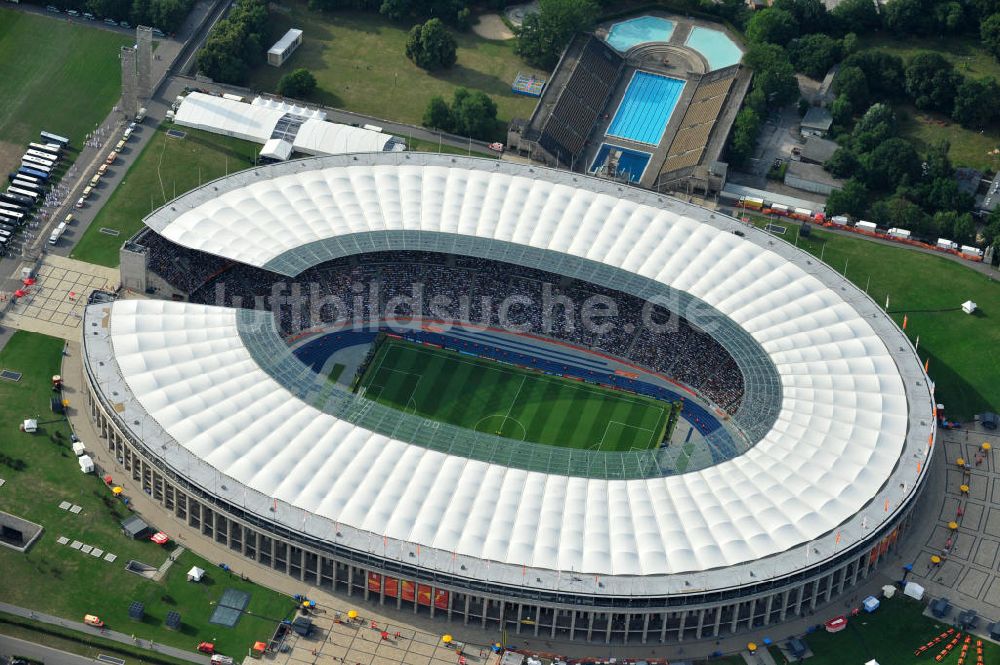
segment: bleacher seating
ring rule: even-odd
[[[735,81],[735,72],[727,74],[724,78],[712,80],[703,80],[693,94],[692,100],[680,122],[678,131],[672,141],[660,173],[663,174],[698,165],[705,151],[713,128]]]
[[[568,161],[579,156],[584,149],[587,139],[605,106],[620,76],[625,61],[601,40],[591,35],[580,38],[584,40],[572,72],[553,109],[543,126],[539,143],[547,150],[563,161]]]

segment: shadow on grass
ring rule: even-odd
[[[937,402],[945,404],[945,412],[948,416],[967,421],[971,420],[974,415],[990,409],[989,402],[979,391],[963,378],[951,367],[933,354],[922,353],[925,358],[929,358],[929,368],[928,372],[935,385],[935,398]]]
[[[457,86],[465,87],[471,90],[480,90],[493,95],[505,93],[509,91],[510,82],[503,80],[496,76],[464,66],[460,61],[450,68],[438,71],[432,71],[426,72],[432,77]]]

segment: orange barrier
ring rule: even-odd
[[[919,656],[933,646],[937,644],[954,632],[954,628],[950,628],[929,642],[915,650],[914,655]]]
[[[962,635],[959,632],[935,657],[935,662],[941,662],[950,653],[960,640]]]

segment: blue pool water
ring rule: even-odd
[[[601,147],[590,168],[591,173],[598,171],[605,163],[611,149],[617,149],[623,151],[619,160],[617,174],[619,176],[627,175],[630,181],[634,183],[639,181],[651,157],[650,153],[635,151],[616,146],[612,146],[605,143]]]
[[[726,34],[722,31],[696,26],[691,31],[686,41],[687,46],[701,53],[707,60],[709,64],[709,70],[712,71],[739,63],[743,54],[742,49]]]
[[[607,131],[607,136],[615,136],[635,141],[654,145],[658,144],[684,87],[684,81],[637,70],[633,76]]]
[[[611,25],[606,42],[620,52],[624,52],[638,44],[649,42],[668,42],[673,32],[675,24],[669,20],[652,16],[644,16]]]

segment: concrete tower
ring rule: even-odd
[[[147,26],[137,26],[136,31],[137,58],[136,65],[137,79],[136,92],[137,100],[140,106],[145,106],[151,97],[152,91],[151,87],[152,77],[151,73],[152,65],[152,28]]]
[[[130,119],[134,117],[139,107],[138,102],[136,84],[136,49],[132,47],[122,47],[120,53],[122,94],[121,111],[126,118]]]

